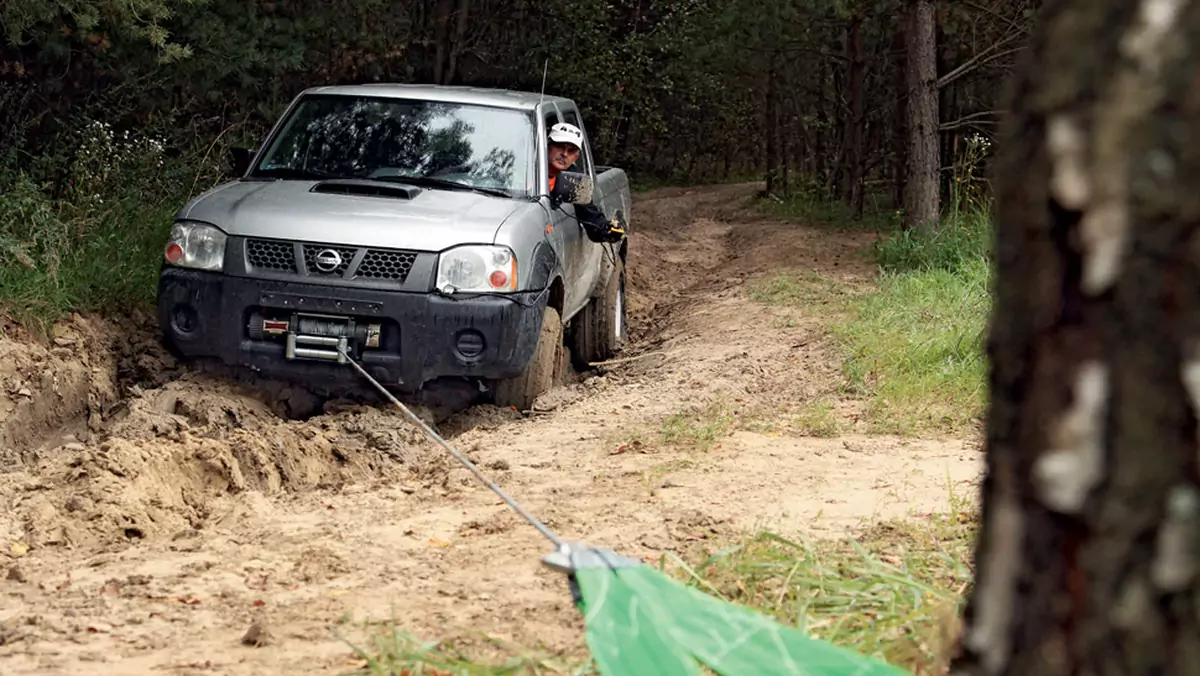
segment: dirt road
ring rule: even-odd
[[[517,643],[581,655],[583,626],[560,577],[538,566],[549,546],[484,488],[386,406],[336,405],[304,421],[282,418],[275,402],[287,396],[181,370],[155,346],[147,322],[116,325],[80,319],[63,328],[49,348],[9,339],[0,345],[0,538],[0,674],[256,674],[343,673],[353,667],[352,655],[335,631],[361,642],[361,621],[395,619],[401,628],[431,639],[479,631]],[[839,368],[823,338],[820,304],[796,310],[753,302],[748,291],[759,277],[787,265],[832,281],[829,294],[870,284],[870,265],[855,252],[868,240],[762,220],[744,207],[756,186],[661,190],[640,196],[631,244],[630,321],[634,339],[625,360],[550,393],[534,415],[478,406],[440,424],[440,429],[510,492],[564,536],[652,558],[760,527],[800,534],[833,535],[868,518],[942,509],[950,492],[976,480],[981,460],[973,445],[960,441],[922,441],[862,436],[817,439],[790,431],[791,409],[836,386]],[[241,640],[254,623],[267,628],[266,646],[246,646]]]

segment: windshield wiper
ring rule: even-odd
[[[438,187],[454,190],[467,190],[496,197],[511,198],[511,194],[503,190],[476,186],[449,180],[428,176],[405,176],[389,175],[372,177],[370,180],[404,183],[421,186]]]

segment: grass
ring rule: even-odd
[[[840,416],[836,407],[837,402],[831,395],[825,394],[812,399],[781,407],[777,406],[761,407],[739,423],[739,428],[751,432],[772,436],[786,435],[808,437],[833,438],[848,430],[849,423]]]
[[[763,199],[756,203],[760,211],[770,217],[801,222],[807,225],[837,230],[848,230],[889,231],[897,229],[902,219],[901,213],[883,207],[884,202],[891,198],[883,194],[869,192],[864,199],[864,212],[861,218],[855,218],[851,207],[840,201],[823,198],[819,191],[803,188],[793,188],[792,197],[783,200]]]
[[[667,417],[662,424],[661,436],[664,443],[670,445],[685,446],[702,451],[708,451],[727,435],[735,423],[735,415],[719,399],[702,408],[683,411]]]
[[[0,312],[37,331],[45,332],[54,321],[73,311],[119,313],[138,307],[145,308],[153,301],[161,253],[174,213],[181,203],[148,204],[136,196],[84,206],[48,200],[31,182],[19,178],[0,198],[0,252],[10,263],[0,267]]]
[[[827,277],[816,272],[797,269],[782,269],[754,284],[750,290],[750,295],[753,300],[770,305],[790,305],[818,303],[826,304],[846,293],[844,285],[837,280]]]
[[[881,270],[877,290],[862,299],[851,319],[834,325],[833,333],[850,354],[844,368],[852,386],[870,396],[865,418],[872,431],[899,434],[933,432],[962,435],[979,425],[986,401],[986,373],[985,334],[990,305],[991,264],[988,256],[992,224],[986,212],[979,211],[946,219],[939,231],[929,236],[903,233],[881,243],[876,252]]]
[[[370,639],[369,645],[350,644],[355,656],[347,666],[353,667],[345,676],[481,676],[538,675],[588,676],[598,673],[589,661],[556,656],[544,651],[527,649],[490,637],[484,637],[464,644],[451,640],[423,641],[407,632],[400,631],[394,622],[367,629]]]
[[[710,556],[693,566],[696,583],[712,588],[731,601],[757,609],[824,640],[894,664],[918,676],[941,673],[955,630],[956,616],[973,575],[970,566],[977,516],[965,502],[954,500],[952,510],[919,523],[909,519],[876,524],[854,539],[801,542],[766,532]]]
[[[827,396],[801,403],[793,413],[789,421],[789,427],[798,434],[817,437],[830,438],[835,437],[844,430],[845,424],[837,415],[833,402]]]

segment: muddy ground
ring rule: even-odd
[[[0,346],[0,674],[255,674],[344,673],[356,663],[341,634],[361,642],[361,620],[391,620],[424,638],[485,634],[569,654],[583,654],[582,624],[561,577],[539,566],[548,544],[389,406],[330,401],[313,416],[294,420],[296,397],[281,387],[247,383],[183,369],[156,345],[151,320],[136,317],[120,324],[78,317],[62,325],[48,345],[10,337]],[[750,284],[786,265],[833,280],[832,292],[869,286],[871,266],[861,252],[871,235],[835,234],[762,219],[746,206],[757,185],[661,190],[638,196],[631,245],[629,302],[632,342],[621,360],[549,393],[532,415],[480,405],[440,422],[438,428],[507,490],[561,534],[645,558],[684,552],[761,526],[799,536],[839,535],[869,519],[943,510],[951,491],[970,490],[982,460],[974,441],[852,436],[819,439],[788,428],[789,411],[837,387],[840,365],[824,337],[821,303],[799,310],[751,302]],[[268,629],[263,646],[242,642],[252,624]],[[850,403],[834,413],[852,421]],[[714,425],[693,412],[716,414]]]

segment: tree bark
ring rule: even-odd
[[[907,134],[907,114],[906,67],[893,67],[894,75],[892,81],[896,97],[892,128],[890,137],[893,157],[892,161],[893,201],[894,208],[898,210],[903,209],[908,182],[906,174],[908,153]],[[898,54],[903,52],[905,43],[906,21],[902,16],[893,32],[892,51]],[[908,223],[903,220],[902,225],[906,228]]]
[[[447,68],[444,77],[444,84],[453,84],[458,73],[458,67],[459,59],[465,47],[466,36],[469,23],[468,19],[470,12],[470,0],[458,0],[456,11],[454,37],[449,53]]]
[[[1197,417],[1200,395],[1200,132],[1200,0],[1053,0],[1046,3],[1028,53],[1013,81],[997,156],[996,294],[987,347],[991,364],[981,531],[975,556],[976,580],[965,612],[963,636],[950,668],[951,675],[1194,674],[1200,667],[1200,468]]]
[[[905,225],[910,228],[936,228],[940,208],[938,175],[939,169],[938,133],[939,125],[936,61],[936,19],[932,0],[910,0],[907,8],[906,41],[906,78],[908,134],[908,177],[905,196]]]
[[[852,209],[856,218],[861,218],[863,213],[864,151],[865,99],[864,93],[866,68],[864,56],[862,34],[863,15],[861,7],[856,6],[851,17],[847,33],[845,51],[849,65],[846,90],[848,113],[844,130],[843,176],[844,180],[841,186],[842,198]]]
[[[773,193],[777,186],[779,170],[778,127],[778,93],[776,64],[777,60],[774,54],[770,54],[768,67],[766,95],[765,116],[766,141],[765,150],[767,167],[765,185],[765,191],[769,194]]]

